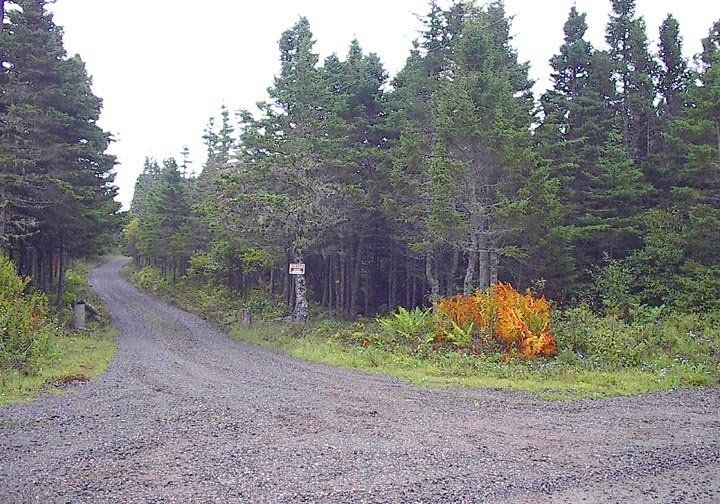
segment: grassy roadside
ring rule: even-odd
[[[115,339],[117,334],[109,323],[109,319],[100,306],[99,299],[89,287],[87,277],[89,270],[98,262],[90,263],[78,261],[73,269],[68,272],[68,301],[73,300],[75,296],[82,297],[91,301],[104,314],[101,321],[88,320],[87,329],[79,334],[62,329],[63,323],[70,315],[69,310],[58,314],[58,328],[54,337],[50,354],[39,362],[37,371],[30,375],[26,375],[16,370],[0,370],[0,408],[15,403],[30,401],[42,392],[63,393],[70,391],[69,384],[88,381],[96,378],[106,370],[116,351]]]
[[[249,329],[239,322],[239,311],[249,303],[218,287],[182,279],[175,284],[162,280],[157,272],[146,269],[139,272],[129,267],[125,274],[136,286],[161,297],[177,306],[200,315],[221,325],[232,338],[280,350],[298,359],[395,377],[403,381],[426,387],[462,387],[519,390],[541,398],[561,400],[581,398],[597,398],[639,394],[685,387],[717,385],[717,370],[678,359],[659,359],[634,367],[610,367],[563,357],[527,361],[520,359],[499,359],[497,355],[479,356],[452,350],[436,351],[428,347],[412,349],[405,345],[388,343],[373,338],[378,328],[374,321],[368,320],[351,323],[320,319],[302,328],[290,324],[267,320],[254,323]],[[272,311],[272,307],[265,306],[265,312]]]
[[[597,398],[639,394],[682,387],[715,385],[710,379],[701,375],[679,371],[663,373],[639,369],[593,370],[551,361],[533,362],[514,361],[499,363],[490,358],[485,359],[458,352],[414,354],[399,348],[390,349],[374,346],[355,345],[343,340],[342,333],[327,331],[333,324],[323,323],[309,325],[300,337],[291,325],[276,323],[262,323],[248,329],[237,323],[232,323],[225,329],[232,338],[280,350],[298,359],[351,369],[387,375],[415,385],[437,388],[457,387],[520,390],[545,399]]]

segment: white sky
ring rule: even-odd
[[[282,32],[294,24],[300,14],[308,17],[317,43],[315,48],[322,58],[335,51],[343,57],[352,38],[357,37],[365,51],[378,53],[392,77],[403,65],[420,26],[415,14],[427,13],[427,0],[266,0],[262,1],[222,0],[60,0],[52,7],[56,22],[65,28],[65,46],[69,54],[80,53],[93,79],[95,93],[105,100],[101,126],[116,136],[111,152],[118,156],[117,177],[121,200],[127,208],[146,154],[160,159],[172,155],[178,157],[183,144],[190,147],[194,170],[199,171],[205,155],[201,134],[210,116],[217,115],[223,102],[232,110],[251,108],[266,96],[266,91],[279,67],[277,42]],[[562,27],[572,4],[588,14],[589,38],[597,47],[604,47],[604,31],[610,9],[610,0],[506,0],[507,13],[515,16],[512,30],[520,59],[531,63],[531,76],[537,81],[536,93],[548,87],[549,61],[563,41]],[[688,57],[697,53],[713,21],[720,17],[720,4],[714,0],[637,0],[637,12],[645,17],[653,51],[657,44],[659,25],[669,11],[679,20]]]

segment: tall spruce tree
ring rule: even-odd
[[[261,105],[263,116],[257,120],[246,112],[243,117],[245,131],[242,136],[245,149],[242,168],[233,183],[228,184],[228,200],[231,204],[225,206],[225,211],[240,218],[233,221],[255,229],[264,228],[268,240],[258,240],[258,245],[282,250],[285,258],[302,264],[319,242],[341,222],[344,214],[332,211],[341,191],[335,175],[343,170],[348,158],[344,154],[345,126],[338,113],[339,101],[318,66],[318,56],[312,50],[314,43],[307,19],[301,18],[291,29],[284,32],[280,40],[281,70],[269,92],[272,101]],[[293,320],[305,324],[308,316],[307,285],[305,275],[295,275],[294,280],[294,299]]]
[[[60,272],[57,284],[58,303],[64,290],[64,273],[68,254],[92,253],[110,241],[119,224],[116,213],[120,206],[113,201],[117,189],[112,185],[114,158],[105,153],[111,137],[97,126],[102,101],[91,92],[91,83],[80,56],[67,57],[62,44],[62,30],[55,25],[44,0],[20,0],[12,3],[18,7],[5,11],[0,47],[4,81],[0,98],[0,164],[1,207],[3,212],[0,241],[18,255],[22,271],[33,275],[38,283],[46,289],[50,287],[50,262],[54,254],[59,260]]]
[[[622,133],[623,145],[628,154],[637,160],[650,156],[654,148],[655,122],[655,111],[654,107],[655,91],[653,77],[656,72],[656,65],[649,53],[644,18],[636,16],[636,0],[612,0],[612,13],[607,27],[606,40],[610,48],[610,55],[615,65],[615,79],[620,93],[618,106],[618,110],[622,119]]]

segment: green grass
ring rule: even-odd
[[[68,383],[95,379],[105,371],[112,360],[117,348],[115,342],[117,334],[110,324],[108,315],[101,306],[99,297],[89,288],[87,277],[90,268],[104,262],[107,258],[98,258],[89,263],[78,261],[73,269],[68,272],[68,290],[66,297],[70,300],[80,297],[88,299],[99,309],[102,315],[102,321],[88,321],[86,330],[77,333],[59,329],[54,338],[50,354],[39,361],[34,371],[30,374],[25,374],[17,370],[0,370],[0,407],[32,400],[43,392],[58,393],[65,393],[73,389],[66,387]],[[59,322],[68,321],[73,314],[69,307],[56,314]]]
[[[54,342],[55,346],[53,354],[47,359],[40,363],[39,370],[30,376],[26,376],[15,370],[0,371],[0,407],[19,402],[26,402],[33,399],[45,391],[62,393],[68,390],[63,386],[66,382],[75,380],[86,381],[96,378],[106,370],[114,355],[116,348],[114,341],[117,335],[110,326],[96,328],[80,333],[58,334]]]
[[[392,350],[380,347],[352,345],[314,334],[312,328],[302,337],[293,336],[291,326],[280,324],[270,324],[249,328],[234,324],[229,327],[229,333],[232,338],[280,350],[298,359],[351,369],[387,375],[415,385],[437,388],[458,387],[519,390],[546,399],[597,398],[639,394],[682,387],[714,384],[711,379],[699,372],[690,372],[681,368],[670,368],[665,374],[643,369],[591,370],[550,361],[529,363],[521,362],[500,363],[456,352],[422,356],[414,355],[400,348]]]
[[[591,361],[582,362],[575,356],[548,359],[540,358],[530,361],[506,359],[499,355],[475,356],[459,351],[434,351],[430,349],[419,350],[407,345],[382,343],[365,324],[336,322],[312,323],[304,328],[276,322],[257,321],[249,329],[238,322],[242,301],[216,287],[199,285],[181,278],[175,286],[161,280],[157,271],[146,269],[139,273],[130,267],[124,274],[136,285],[181,307],[220,324],[232,338],[279,350],[301,360],[390,376],[418,386],[438,388],[457,387],[500,389],[521,391],[545,399],[562,400],[633,395],[684,387],[717,386],[718,364],[699,364],[680,359],[662,358],[636,366],[626,367]]]

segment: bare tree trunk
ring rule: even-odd
[[[64,293],[65,289],[66,279],[67,257],[67,252],[65,246],[61,244],[60,249],[59,263],[58,280],[57,290],[56,305],[61,308]]]
[[[6,250],[6,204],[7,206],[6,197],[4,183],[0,180],[0,255],[5,254]],[[0,0],[0,5],[3,5],[3,0]],[[0,27],[0,33],[2,31]],[[0,66],[2,63],[0,60]],[[2,18],[0,16],[0,21]]]
[[[329,280],[328,282],[329,274],[329,259],[326,259],[325,255],[323,255],[323,262],[325,263],[323,268],[324,272],[321,276],[322,284],[322,293],[321,306],[325,306],[327,304],[328,296],[328,290]]]
[[[31,249],[32,253],[31,271],[30,273],[32,280],[36,286],[39,286],[39,265],[38,256],[39,256],[37,248],[34,247]]]
[[[446,282],[446,295],[449,296],[456,294],[457,290],[455,281],[455,277],[460,259],[460,252],[459,248],[454,246],[453,249],[451,264],[451,268]]]
[[[346,298],[346,259],[344,253],[344,246],[343,251],[341,256],[339,259],[339,273],[340,279],[338,294],[338,314],[342,314],[345,310]]]
[[[292,318],[295,323],[306,324],[308,316],[307,285],[305,275],[294,275],[295,279],[295,300],[293,314]],[[295,259],[295,263],[303,263],[303,258],[301,252],[296,252]]]
[[[472,247],[468,254],[468,260],[463,287],[463,293],[466,297],[472,294],[473,283],[475,275],[475,268],[478,261],[478,254],[477,250],[478,242],[476,233],[474,233],[472,239]]]
[[[396,266],[397,266],[397,257],[393,254],[389,263],[389,275],[388,310],[392,310],[396,306],[397,294],[398,278]]]
[[[358,301],[362,263],[364,252],[364,240],[362,237],[358,237],[355,260],[354,269],[352,277],[349,312],[349,317],[355,317],[357,313]]]
[[[488,243],[487,236],[481,235],[479,242],[479,288],[483,291],[487,290],[490,285],[490,255],[488,249]]]
[[[43,276],[42,285],[42,289],[45,293],[49,295],[51,290],[52,282],[52,270],[53,268],[52,251],[47,249],[43,249],[42,258],[42,271],[43,269],[42,278]]]
[[[430,287],[430,300],[433,304],[438,301],[440,297],[440,286],[439,282],[434,273],[434,259],[432,250],[426,253],[425,270],[427,281]]]
[[[497,248],[493,247],[490,252],[489,259],[490,257],[490,284],[494,285],[498,283],[498,276],[499,256]]]
[[[411,308],[414,300],[414,293],[415,292],[411,293],[411,283],[410,262],[410,258],[406,257],[405,259],[406,271],[406,280],[405,284],[406,292],[406,308]]]
[[[283,293],[286,306],[289,307],[291,306],[291,289],[290,285],[291,283],[289,275],[286,270],[283,276]]]
[[[717,139],[718,155],[718,159],[720,162],[720,121],[716,121],[715,123],[716,129]]]
[[[407,308],[414,308],[418,306],[417,297],[417,276],[413,276],[412,281],[412,302],[411,302],[409,307]]]

